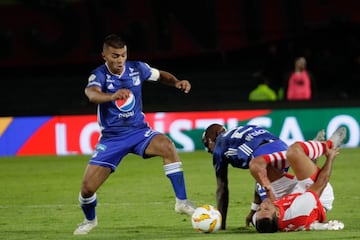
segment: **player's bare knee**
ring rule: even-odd
[[[85,180],[82,184],[81,189],[81,196],[85,198],[87,198],[93,196],[95,192],[91,187],[91,185],[86,181]]]
[[[176,148],[173,142],[167,137],[165,138],[163,138],[160,143],[160,148],[163,150],[166,155],[172,155],[176,154]]]
[[[286,152],[286,156],[287,160],[291,162],[293,160],[298,158],[299,156],[303,151],[303,150],[300,144],[299,143],[295,143],[291,145]]]

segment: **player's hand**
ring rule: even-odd
[[[257,212],[253,210],[250,210],[250,211],[245,220],[246,222],[246,227],[249,227],[251,222],[252,226],[253,225],[252,221],[253,215]]]
[[[333,149],[334,148],[329,148],[325,143],[326,148],[325,157],[326,155],[327,159],[333,159],[331,160],[335,159],[335,158],[339,153],[339,148]]]
[[[111,99],[114,101],[115,100],[123,100],[127,99],[130,95],[131,91],[128,89],[120,89],[118,90],[114,93],[111,95]]]
[[[186,93],[188,93],[190,91],[191,87],[191,85],[189,81],[185,80],[181,80],[177,82],[176,81],[175,87]]]

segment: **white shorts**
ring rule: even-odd
[[[288,175],[284,175],[284,176],[277,180],[272,182],[271,184],[272,190],[275,196],[276,200],[277,200],[288,194],[301,192],[302,193],[306,191],[314,182],[311,178],[309,178],[299,181],[294,176]],[[334,199],[334,194],[333,189],[330,183],[327,184],[319,198],[319,199],[326,211],[328,211],[332,209],[332,207]]]

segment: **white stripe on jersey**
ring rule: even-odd
[[[236,156],[237,154],[237,149],[232,148],[228,148],[228,151],[227,151],[223,154],[227,157],[232,156]]]
[[[249,156],[253,153],[253,149],[252,149],[249,147],[244,143],[245,144],[240,145],[238,148],[248,156]]]

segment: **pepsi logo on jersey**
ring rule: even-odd
[[[117,99],[115,103],[119,110],[126,112],[130,111],[134,108],[135,104],[135,98],[133,94],[134,93],[130,93],[129,97],[126,99],[118,100]]]

